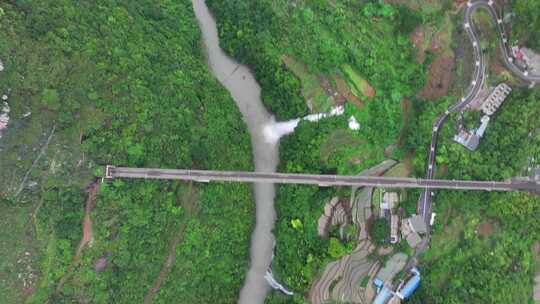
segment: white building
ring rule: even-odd
[[[512,90],[509,86],[504,83],[501,83],[496,87],[484,102],[481,107],[481,110],[487,115],[493,115],[505,100]]]

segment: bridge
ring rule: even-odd
[[[391,177],[365,176],[326,175],[312,174],[301,174],[231,171],[193,170],[179,169],[138,168],[120,167],[106,166],[105,178],[173,179],[200,182],[222,181],[227,182],[244,182],[290,184],[299,184],[325,186],[367,186],[389,188],[416,188],[473,190],[496,191],[524,191],[540,193],[540,184],[534,181],[518,179],[506,181],[476,181],[454,180],[426,179]]]

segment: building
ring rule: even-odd
[[[382,218],[387,216],[387,214],[392,214],[392,209],[394,209],[397,205],[399,201],[398,193],[394,192],[384,192],[380,200],[380,212],[379,217]]]
[[[395,192],[385,192],[383,195],[380,205],[380,208],[383,209],[390,210],[396,207],[399,200],[398,194]]]
[[[400,298],[395,294],[394,294],[392,298],[386,303],[389,304],[398,304],[402,303]]]
[[[386,286],[384,286],[380,292],[377,295],[372,303],[375,304],[385,304],[391,298],[393,294],[391,289]]]
[[[400,299],[404,300],[409,298],[414,292],[418,287],[420,284],[421,279],[419,270],[415,267],[411,270],[412,277],[411,275],[404,284],[397,290],[396,294]]]
[[[476,150],[479,144],[479,142],[480,138],[475,134],[474,130],[470,131],[465,130],[461,130],[458,134],[453,137],[453,140],[457,142],[462,145],[468,149],[472,151]]]
[[[540,54],[539,54],[533,50],[528,48],[522,48],[521,51],[523,53],[524,57],[524,61],[526,64],[526,68],[530,71],[531,71],[535,74],[537,74],[540,70]]]
[[[522,50],[520,46],[514,46],[511,48],[512,54],[516,59],[523,61],[528,61],[528,59],[524,53],[523,54]]]
[[[411,248],[415,248],[420,244],[422,240],[420,236],[417,233],[413,232],[406,235],[406,238],[405,238],[408,244]]]
[[[495,88],[481,105],[481,111],[485,114],[480,121],[481,123],[478,129],[467,130],[460,126],[459,132],[452,139],[472,151],[476,150],[479,144],[480,140],[483,136],[490,120],[490,116],[494,114],[505,100],[512,90],[507,84],[501,83]]]
[[[478,129],[469,131],[462,129],[458,134],[454,136],[453,140],[464,146],[468,149],[472,151],[476,150],[479,144],[480,140],[483,136],[488,125],[490,121],[490,115],[485,115],[480,119],[481,123]]]
[[[480,138],[482,138],[486,129],[488,125],[490,120],[490,116],[486,115],[485,115],[480,119],[481,123],[480,127],[476,130],[475,134]]]
[[[400,238],[399,237],[399,219],[398,215],[395,214],[391,214],[390,219],[390,242],[391,244],[395,244],[399,242]]]
[[[421,243],[422,239],[420,235],[427,233],[427,226],[423,218],[417,214],[413,216],[403,220],[401,227],[403,237],[407,242],[410,247],[415,248]]]
[[[425,234],[427,231],[427,226],[422,216],[418,215],[413,215],[412,217],[408,218],[408,223],[411,227],[412,231],[421,234]]]
[[[509,86],[504,83],[501,83],[496,87],[484,102],[481,107],[481,110],[487,115],[493,115],[498,109],[510,93],[513,90]]]
[[[419,286],[421,279],[419,270],[415,267],[411,269],[409,274],[406,280],[400,284],[395,292],[391,286],[387,285],[382,286],[379,291],[372,304],[379,304],[400,303],[401,300],[405,300],[409,298]]]

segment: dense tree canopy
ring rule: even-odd
[[[540,52],[540,33],[537,28],[540,28],[540,2],[535,0],[511,0],[510,4],[515,17],[513,19],[512,30],[518,40],[526,46]]]
[[[59,1],[18,1],[1,3],[0,29],[0,56],[6,68],[0,79],[1,89],[12,88],[12,117],[17,122],[30,107],[32,114],[28,123],[36,128],[48,129],[54,124],[58,127],[52,145],[64,145],[67,151],[81,151],[83,160],[91,158],[90,167],[100,164],[173,168],[199,168],[252,170],[248,135],[240,114],[232,99],[207,69],[200,44],[201,36],[189,1],[79,1],[63,0]],[[176,248],[176,262],[154,300],[159,303],[230,303],[235,301],[248,265],[249,243],[254,207],[249,184],[194,186],[195,199],[188,195],[189,184],[149,181],[115,181],[102,186],[92,216],[94,223],[94,239],[91,247],[86,249],[70,274],[68,268],[80,238],[85,199],[84,186],[64,180],[70,175],[74,180],[88,168],[77,168],[76,163],[56,164],[52,152],[45,157],[49,162],[35,170],[34,178],[43,183],[43,192],[37,194],[36,202],[43,201],[37,219],[39,239],[47,242],[39,262],[40,280],[31,302],[40,303],[49,298],[57,302],[126,303],[142,302],[169,254],[168,245],[177,231],[182,231],[180,244]],[[98,274],[93,265],[101,257],[107,258],[107,266]],[[53,296],[60,279],[66,275],[66,284]],[[18,137],[30,136],[23,123]],[[11,146],[15,148],[25,143],[24,139]],[[56,171],[47,178],[51,166]]]

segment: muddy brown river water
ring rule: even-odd
[[[265,138],[264,131],[265,127],[273,124],[273,117],[264,107],[260,97],[260,87],[248,68],[238,63],[226,55],[219,46],[219,41],[216,24],[206,5],[204,0],[192,0],[195,13],[202,33],[208,64],[213,74],[230,93],[241,112],[250,134],[253,153],[254,166],[256,171],[275,172],[278,162],[278,141],[272,141]],[[273,184],[254,184],[254,190],[256,205],[256,225],[251,238],[251,261],[250,268],[247,274],[244,285],[240,292],[239,299],[239,304],[250,304],[263,303],[269,288],[264,276],[272,260],[274,238],[272,231],[276,217],[274,207],[275,188]]]

